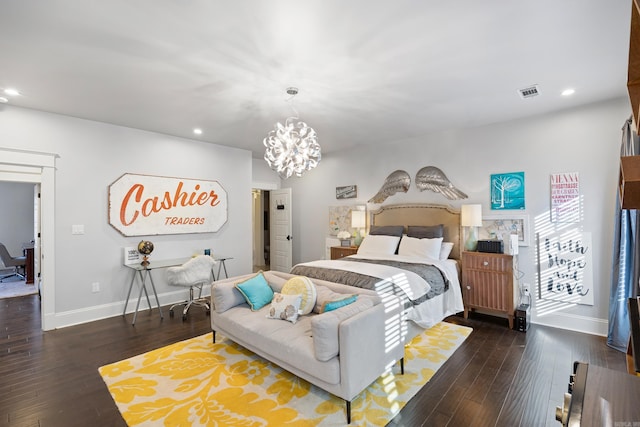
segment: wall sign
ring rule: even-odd
[[[551,196],[551,222],[580,222],[580,196],[579,175],[576,171],[571,173],[565,173],[553,174],[550,176]]]
[[[594,305],[594,300],[592,280],[592,252],[591,233],[573,229],[555,233],[550,235],[537,237],[538,251],[538,281],[540,298],[579,304]]]
[[[357,186],[355,185],[350,185],[346,186],[336,187],[336,199],[345,199],[356,198],[357,196]]]
[[[130,174],[124,174],[109,186],[109,223],[125,236],[157,235],[214,232],[218,231],[227,221],[227,193],[217,181]]]

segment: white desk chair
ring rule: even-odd
[[[189,288],[189,299],[183,302],[172,305],[169,310],[170,316],[173,317],[173,309],[177,306],[184,305],[182,319],[186,321],[188,309],[193,305],[206,308],[208,315],[210,312],[210,307],[208,302],[202,298],[202,290],[203,286],[211,283],[212,279],[212,270],[216,262],[211,256],[205,255],[198,255],[184,263],[183,265],[175,267],[171,267],[167,269],[167,280],[169,285],[187,287]],[[198,299],[194,298],[194,288],[200,289]]]

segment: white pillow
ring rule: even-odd
[[[400,241],[400,237],[396,236],[380,235],[366,235],[358,249],[357,254],[382,255],[394,255],[398,246],[398,242]]]
[[[287,295],[275,292],[273,297],[269,311],[266,317],[272,319],[280,319],[289,321],[295,324],[298,318],[300,306],[302,299],[302,295]]]
[[[439,259],[441,248],[443,238],[424,238],[422,239],[405,236],[403,236],[400,245],[398,253],[402,256],[411,256],[424,258]]]
[[[444,260],[448,259],[449,256],[453,248],[454,244],[451,242],[442,242],[439,259]]]

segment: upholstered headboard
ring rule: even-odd
[[[460,222],[460,211],[448,205],[430,204],[396,204],[383,206],[376,210],[370,211],[370,224],[378,226],[391,225],[403,225],[406,233],[407,226],[427,226],[444,224],[444,241],[455,243],[449,258],[460,260],[462,247],[461,242],[462,237]]]

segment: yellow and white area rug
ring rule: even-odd
[[[127,424],[131,426],[166,426],[175,427],[208,426],[346,426],[346,406],[344,401],[312,385],[226,339],[218,339],[214,345],[210,333],[99,368],[100,373]],[[400,374],[399,366],[395,366],[392,373],[386,373],[352,401],[352,425],[386,425],[432,376],[473,330],[467,327],[441,322],[415,338],[405,350],[405,375]]]

